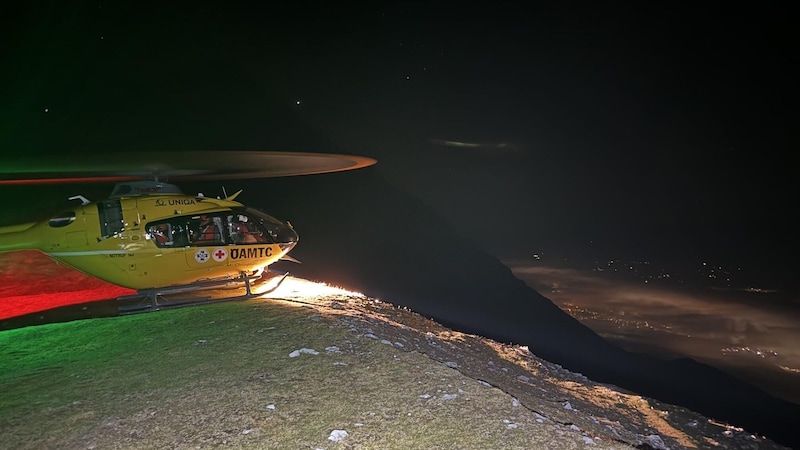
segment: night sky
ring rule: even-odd
[[[429,206],[461,236],[513,268],[516,275],[604,337],[655,354],[685,355],[721,366],[748,365],[749,379],[796,403],[800,361],[800,284],[796,230],[797,166],[798,42],[792,15],[776,3],[693,7],[668,4],[609,5],[488,3],[409,4],[375,1],[368,7],[302,2],[248,6],[216,2],[50,2],[0,7],[0,147],[5,155],[35,156],[46,165],[49,156],[68,154],[79,160],[101,153],[116,153],[123,161],[142,151],[241,150],[323,152],[365,155],[379,160],[370,170]],[[0,193],[24,200],[0,224],[44,207],[53,196],[38,188],[2,187]],[[294,191],[288,181],[277,204],[306,201],[314,192]]]
[[[365,7],[291,3],[295,6],[234,6],[205,2],[177,2],[155,5],[96,2],[44,2],[5,12],[0,139],[4,152],[57,153],[126,152],[142,150],[286,150],[355,153],[378,158],[382,175],[435,207],[463,233],[497,255],[518,257],[544,251],[589,259],[616,257],[685,260],[716,258],[769,272],[792,265],[798,247],[792,234],[796,185],[790,150],[796,148],[797,52],[788,14],[777,6],[700,8],[655,5],[613,6],[528,5],[525,9],[504,5],[409,5],[381,2]]]

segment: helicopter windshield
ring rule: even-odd
[[[174,247],[249,244],[287,244],[297,242],[298,237],[295,231],[288,225],[271,216],[257,210],[249,208],[238,208],[228,211],[198,215],[177,217],[161,221],[149,223],[147,227],[147,236],[159,247]]]
[[[244,212],[267,232],[267,238],[269,243],[293,243],[298,241],[298,235],[290,225],[281,221],[258,210],[250,208],[244,208]]]

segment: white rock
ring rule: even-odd
[[[347,437],[348,433],[344,430],[333,430],[330,434],[328,438],[330,441],[334,442],[338,442]]]
[[[317,355],[320,353],[319,352],[313,349],[309,348],[303,348],[290,352],[289,357],[293,358],[298,357],[302,354],[304,353],[306,354]]]

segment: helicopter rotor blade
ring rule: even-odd
[[[19,184],[40,184],[131,181],[141,179],[170,180],[217,180],[283,177],[337,172],[367,167],[377,163],[374,159],[361,156],[320,153],[263,151],[181,151],[177,152],[149,152],[97,155],[84,158],[77,157],[47,158],[45,163],[41,159],[19,158],[3,161],[0,171],[0,185]]]
[[[89,176],[79,177],[56,177],[52,178],[42,177],[20,178],[10,179],[0,179],[0,185],[35,185],[54,184],[77,183],[119,182],[141,180],[143,177],[127,176]]]

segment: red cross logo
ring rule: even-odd
[[[225,249],[221,248],[217,248],[213,251],[212,256],[215,261],[220,262],[224,261],[227,257],[227,252]]]

